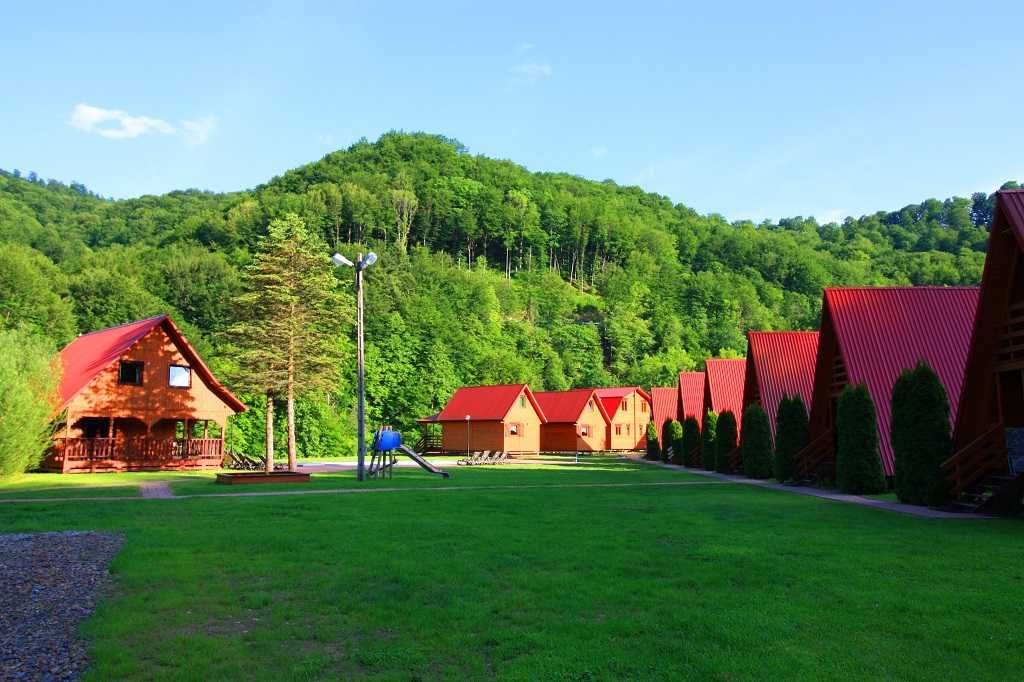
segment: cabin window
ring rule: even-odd
[[[615,434],[618,435],[622,435],[622,425],[620,424],[616,424],[615,427]]]
[[[520,396],[518,400],[519,407],[521,408],[525,408],[526,404],[526,400],[525,396]]]
[[[187,388],[191,387],[191,371],[190,367],[181,365],[170,365],[169,370],[168,385],[172,387]]]
[[[625,412],[629,410],[629,404],[628,399],[623,399],[622,404],[622,408]]]
[[[580,435],[583,437],[587,437],[591,435],[590,425],[580,425]]]
[[[626,424],[625,427],[626,434],[627,436],[630,435],[630,430],[631,426],[630,424]]]
[[[508,426],[508,435],[513,436],[519,436],[521,433],[521,425],[517,423],[510,423]]]
[[[588,409],[590,412],[594,412],[595,406],[593,400],[589,400],[591,401],[588,401]]]
[[[641,412],[646,413],[647,411],[647,404],[645,401],[641,401]]]
[[[144,363],[140,361],[121,361],[119,367],[119,383],[127,385],[143,385],[143,373]]]

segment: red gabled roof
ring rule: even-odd
[[[755,389],[760,398],[761,405],[768,414],[773,441],[775,432],[777,414],[780,401],[783,396],[799,395],[803,401],[806,409],[810,409],[812,396],[819,335],[817,331],[790,331],[760,332],[750,331],[748,335],[747,372],[744,389],[744,408],[752,399]]]
[[[600,388],[594,389],[604,405],[606,411],[610,418],[614,417],[623,398],[631,393],[635,392],[650,403],[652,398],[639,387],[622,387]]]
[[[122,356],[144,337],[158,327],[162,327],[194,370],[214,393],[237,412],[243,412],[247,407],[227,389],[219,383],[199,356],[167,315],[158,316],[81,335],[69,343],[60,353],[63,371],[59,389],[60,409],[64,408],[76,394],[88,385],[96,375]]]
[[[822,327],[823,335],[834,329],[850,385],[865,384],[875,404],[880,454],[886,475],[894,475],[894,460],[891,439],[891,397],[893,384],[901,372],[924,360],[935,371],[947,392],[951,413],[951,423],[955,424],[979,290],[975,287],[889,287],[885,288],[827,288],[824,293],[823,320],[828,316],[832,324]],[[819,367],[819,372],[833,369]]]
[[[610,421],[609,417],[602,402],[592,388],[582,388],[564,391],[536,392],[534,395],[543,412],[547,422],[577,423],[588,403],[592,399],[605,421]]]
[[[650,394],[652,399],[652,409],[651,413],[660,439],[665,420],[679,420],[679,394],[677,388],[671,387],[653,387]]]
[[[438,422],[464,421],[468,415],[471,421],[502,421],[513,406],[520,393],[524,391],[527,398],[537,413],[542,423],[547,422],[545,414],[528,385],[524,384],[507,384],[459,388],[436,418]]]
[[[742,409],[744,382],[746,369],[746,362],[745,358],[731,359],[714,358],[706,360],[706,375],[710,404],[705,407],[719,414],[725,411],[731,411],[735,417],[739,434],[742,420]]]
[[[684,420],[690,417],[694,417],[702,428],[704,413],[705,385],[705,373],[698,371],[679,372],[679,392],[682,403],[682,419]]]

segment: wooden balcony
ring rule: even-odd
[[[219,439],[85,438],[57,438],[43,465],[44,469],[68,473],[79,472],[161,470],[220,468],[223,458],[223,441]]]

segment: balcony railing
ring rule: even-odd
[[[60,438],[55,441],[44,467],[67,472],[73,471],[165,469],[220,467],[223,457],[223,441],[219,439],[87,438]]]

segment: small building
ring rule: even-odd
[[[167,315],[159,316],[82,335],[67,345],[60,353],[63,372],[58,392],[63,423],[58,425],[53,446],[43,465],[44,469],[69,472],[205,468],[221,466],[227,417],[245,410],[245,405],[217,381],[206,365]]]
[[[934,370],[944,387],[949,398],[951,423],[955,424],[979,290],[975,287],[926,287],[825,288],[824,295],[810,416],[810,444],[798,454],[796,463],[799,474],[815,474],[821,467],[832,468],[835,460],[835,427],[838,398],[847,385],[865,384],[875,406],[880,457],[886,477],[894,476],[894,457],[891,439],[891,399],[894,383],[900,374],[923,360]]]
[[[681,401],[679,392],[677,387],[652,387],[650,394],[652,402],[652,418],[658,433],[660,445],[664,448],[670,439],[666,430],[666,421],[679,421],[681,412]]]
[[[946,463],[955,497],[992,475],[1024,474],[1024,190],[1003,190],[998,191],[979,297],[966,364],[966,370],[954,435],[955,455]],[[958,407],[951,395],[951,407]]]
[[[743,404],[745,410],[750,404],[757,404],[765,410],[769,418],[771,439],[774,447],[778,409],[782,396],[798,396],[802,399],[806,409],[810,408],[819,335],[817,331],[782,331],[760,332],[750,331],[748,335],[748,345]]]
[[[609,417],[610,424],[607,449],[626,451],[643,450],[646,446],[646,428],[651,419],[651,397],[639,387],[596,388],[596,393],[601,400]]]
[[[746,360],[742,358],[731,359],[713,358],[706,360],[705,376],[706,374],[704,405],[705,409],[721,415],[724,411],[731,411],[736,419],[738,438],[741,430],[744,384],[746,373]]]
[[[541,426],[547,418],[527,384],[507,384],[459,388],[454,394],[445,407],[432,421],[442,424],[442,452],[454,452],[503,451],[509,453],[536,453],[540,451]]]
[[[705,373],[701,371],[685,371],[679,373],[678,387],[681,407],[680,416],[682,422],[691,417],[697,421],[699,429],[703,427],[703,419],[705,410],[704,405],[706,386],[706,380]]]
[[[607,442],[609,422],[609,418],[604,406],[594,389],[584,388],[564,391],[538,392],[534,394],[547,421],[541,425],[540,450],[547,452],[593,452],[605,450]]]

